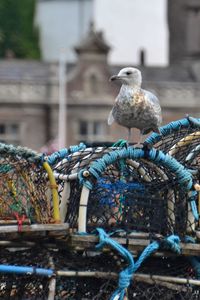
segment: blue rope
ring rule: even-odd
[[[149,256],[160,248],[167,249],[179,254],[181,253],[180,240],[178,236],[172,235],[164,239],[162,243],[155,241],[148,245],[143,251],[136,262],[134,264],[134,259],[129,251],[121,245],[112,239],[110,237],[102,228],[96,228],[99,235],[99,243],[96,247],[96,249],[100,250],[106,245],[107,245],[114,249],[127,261],[128,265],[126,268],[119,273],[118,287],[112,295],[110,299],[111,300],[117,299],[122,300],[124,299],[126,289],[128,288],[133,277],[133,275],[138,269],[146,258],[150,257]]]
[[[55,272],[51,269],[38,268],[32,267],[23,266],[7,265],[2,265],[1,263],[0,268],[0,274],[1,272],[4,273],[27,274],[37,275],[44,276],[52,276],[54,273]]]
[[[187,119],[188,119],[191,124],[192,122],[192,125],[198,128],[200,127],[200,119],[195,118],[190,116],[188,116]]]
[[[52,165],[60,159],[66,157],[69,153],[68,149],[67,148],[63,148],[65,149],[62,149],[58,151],[53,153],[47,157],[47,162],[51,165]]]
[[[148,245],[143,251],[135,264],[133,271],[133,273],[136,272],[146,258],[147,258],[153,253],[159,249],[171,250],[171,251],[176,253],[179,254],[181,253],[180,243],[180,239],[179,237],[175,235],[170,235],[172,236],[167,237],[161,242],[159,242],[155,241]]]
[[[145,189],[144,185],[140,183],[136,182],[129,182],[127,183],[123,181],[123,177],[121,180],[117,180],[116,182],[112,183],[108,183],[106,179],[107,178],[99,178],[96,185],[97,188],[104,189],[101,193],[100,204],[104,205],[108,205],[111,207],[115,207],[116,205],[118,206],[115,201],[115,196],[119,194],[121,195],[125,192],[123,191],[129,191],[133,190],[138,192],[140,193],[144,193]],[[123,200],[124,203],[125,199],[125,197]]]
[[[199,214],[197,209],[196,202],[198,194],[198,192],[196,191],[190,191],[189,194],[190,195],[189,198],[191,209],[194,217],[197,222],[199,219]]]
[[[105,170],[107,166],[112,164],[116,161],[120,159],[124,159],[128,158],[133,159],[147,158],[153,161],[157,164],[160,164],[166,167],[175,174],[178,179],[180,185],[185,192],[189,191],[192,187],[193,182],[191,173],[182,165],[174,158],[169,155],[155,149],[152,149],[147,153],[142,149],[127,147],[129,148],[124,148],[120,150],[116,150],[109,152],[111,153],[106,154],[101,158],[97,160],[92,163],[88,170],[90,174],[94,176],[94,178],[98,180],[101,176],[101,175]],[[83,171],[81,171],[79,175],[79,179],[82,184],[87,184],[88,179],[83,177]],[[90,187],[91,189],[92,185],[91,183]]]
[[[160,248],[162,249],[169,250],[176,253],[177,254],[181,254],[181,250],[180,239],[177,235],[171,235],[168,237],[163,239],[160,243]]]
[[[159,243],[156,241],[154,241],[145,248],[139,257],[136,263],[135,264],[133,271],[133,273],[136,272],[146,258],[147,258],[153,253],[159,249]]]
[[[51,165],[55,164],[59,160],[61,160],[65,158],[70,154],[77,152],[81,150],[83,150],[87,147],[86,146],[84,143],[80,143],[79,145],[70,146],[69,149],[65,148],[60,150],[53,153],[47,157],[47,162]]]
[[[133,271],[134,267],[134,260],[130,252],[118,243],[110,238],[110,237],[102,228],[98,228],[96,229],[99,235],[99,239],[100,241],[98,245],[96,247],[97,250],[101,250],[105,245],[107,245],[114,249],[121,254],[128,263],[128,267],[121,271],[119,275],[118,287],[111,297],[111,300],[112,300],[116,299],[114,298],[119,295],[119,300],[123,300],[125,295],[125,291],[128,287],[132,278]]]
[[[112,191],[118,193],[121,191],[126,190],[133,190],[144,191],[144,185],[140,183],[136,182],[129,182],[127,183],[123,181],[119,180],[113,183],[107,183],[107,182],[105,178],[100,178],[97,183],[97,186],[101,187],[99,188],[104,188]]]

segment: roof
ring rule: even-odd
[[[49,82],[50,78],[58,76],[57,71],[57,63],[51,63],[38,61],[24,60],[19,60],[0,60],[0,81],[6,81],[10,82],[12,81],[16,82],[25,81],[44,82],[42,83]],[[193,66],[187,66],[179,64],[180,65],[173,65],[165,67],[136,66],[142,73],[143,81],[148,81],[157,83],[166,82],[200,82],[200,64],[195,67]],[[110,75],[113,75],[118,73],[121,68],[127,67],[124,65],[109,65]],[[67,64],[67,70],[69,73],[73,72],[74,68],[77,64]]]
[[[159,67],[139,66],[133,66],[139,69],[142,73],[142,77],[144,81],[159,82],[194,82],[198,81],[198,77],[195,74],[192,67],[179,64],[180,65],[173,65],[165,67]],[[119,70],[127,66],[117,65],[113,65],[109,68],[111,69],[111,74],[116,74],[120,71]]]
[[[12,60],[0,60],[0,80],[3,81],[17,81],[17,82],[26,80],[47,82],[49,80],[51,73],[51,68],[49,63],[41,62],[42,61],[23,60],[19,60],[16,59]]]
[[[106,54],[109,52],[110,48],[110,47],[105,40],[102,31],[95,31],[94,26],[95,25],[91,22],[88,34],[86,36],[80,43],[79,45],[78,45],[74,48],[75,50],[78,54],[83,53],[89,52],[90,53],[101,53]]]

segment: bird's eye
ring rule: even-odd
[[[131,71],[127,71],[126,74],[127,75],[131,75],[132,74]]]

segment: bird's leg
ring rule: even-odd
[[[144,137],[142,132],[140,132],[140,135],[138,143],[134,146],[136,147],[141,147],[144,141]]]
[[[131,128],[128,128],[128,139],[127,140],[129,144],[131,137]]]

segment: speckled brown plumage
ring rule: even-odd
[[[120,125],[128,128],[129,129],[134,128],[138,128],[141,132],[141,134],[146,134],[152,131],[159,132],[159,127],[162,121],[161,110],[159,102],[156,96],[150,92],[145,90],[141,88],[141,84],[142,80],[140,71],[134,68],[123,68],[117,76],[112,76],[110,80],[119,80],[122,82],[122,86],[111,111],[108,119],[108,123],[110,126],[114,120]]]

